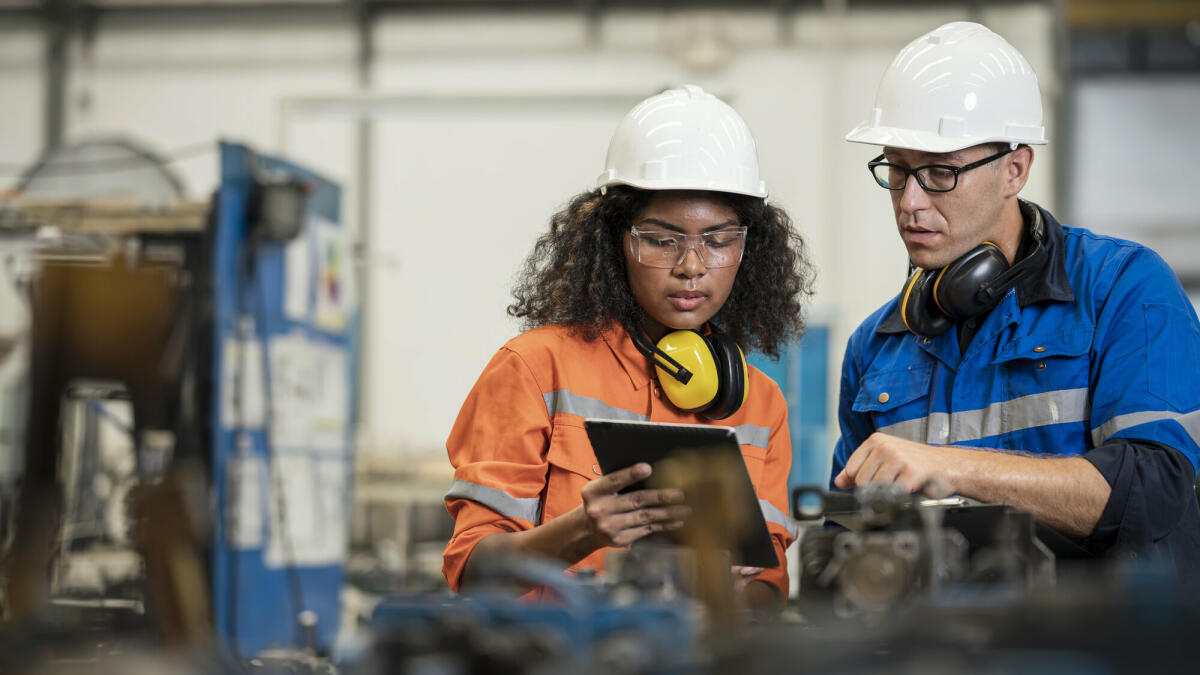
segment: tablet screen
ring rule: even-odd
[[[691,463],[694,467],[725,466],[734,485],[732,508],[740,509],[730,521],[740,523],[739,531],[729,533],[734,545],[730,552],[733,564],[769,568],[779,567],[779,561],[754,489],[743,460],[734,429],[721,426],[674,424],[587,419],[584,424],[599,465],[605,475],[640,462],[646,462],[653,466],[658,479],[664,475],[660,470],[663,460]],[[695,527],[723,527],[723,523],[697,523],[694,515],[683,529]],[[640,481],[621,491],[626,492],[646,488],[646,481]],[[678,542],[686,537],[672,532],[672,538]],[[680,470],[689,467],[677,465]]]

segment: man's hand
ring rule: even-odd
[[[592,481],[582,489],[582,509],[585,526],[596,548],[615,546],[624,547],[653,532],[678,529],[690,512],[689,507],[683,505],[684,493],[679,489],[641,490],[625,494],[617,494],[620,490],[649,476],[652,468],[646,463],[639,463]]]
[[[952,478],[953,459],[945,449],[875,432],[853,452],[842,471],[835,477],[834,483],[838,488],[847,489],[869,483],[898,483],[903,485],[909,493],[921,492],[929,497],[942,498],[958,492]]]

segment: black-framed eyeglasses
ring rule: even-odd
[[[915,175],[919,186],[927,192],[948,192],[956,187],[959,174],[986,165],[1014,151],[1011,147],[972,163],[962,166],[935,164],[924,165],[910,169],[883,161],[885,155],[881,154],[866,165],[877,183],[885,189],[896,191],[904,189],[909,175]]]

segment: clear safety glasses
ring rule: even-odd
[[[682,263],[689,250],[695,250],[704,266],[708,268],[717,268],[733,266],[739,263],[744,251],[747,226],[726,228],[696,235],[691,235],[654,228],[631,227],[631,246],[636,260],[643,265],[660,268],[673,268]]]
[[[956,188],[959,174],[986,165],[1012,152],[1011,147],[977,161],[963,166],[932,164],[912,168],[908,168],[884,162],[884,154],[880,155],[868,163],[868,167],[878,185],[886,189],[897,191],[904,189],[909,175],[915,175],[919,186],[928,192],[947,192]]]

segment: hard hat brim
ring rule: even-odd
[[[720,181],[710,181],[712,182],[679,179],[661,180],[629,179],[618,178],[599,181],[595,187],[600,188],[620,184],[646,190],[688,190],[731,193],[766,199],[769,195],[763,183],[761,190],[746,190],[729,187],[728,183]],[[602,175],[602,179],[607,178],[606,174]]]
[[[931,132],[884,126],[871,126],[865,121],[846,134],[845,140],[850,142],[936,153],[947,153],[986,143],[1001,142],[1013,142],[1030,145],[1042,145],[1048,142],[1044,139],[1025,139],[1002,137],[990,138],[968,137],[949,137]]]

